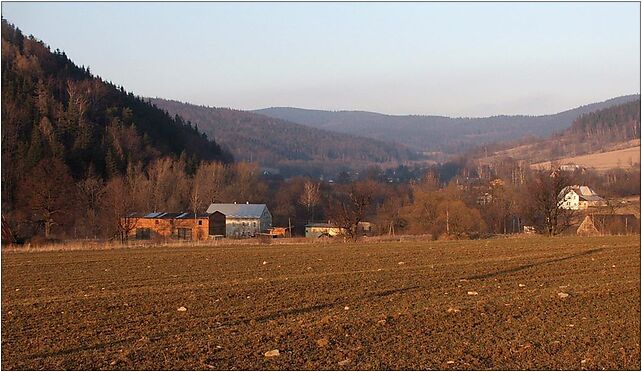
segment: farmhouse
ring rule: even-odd
[[[581,186],[575,185],[573,186],[568,186],[561,190],[558,196],[559,200],[559,208],[570,210],[582,210],[591,207],[606,206],[606,201],[596,193],[588,186]]]
[[[207,239],[211,216],[207,214],[197,214],[186,212],[171,213],[165,212],[156,212],[147,214],[137,213],[133,213],[121,220],[121,224],[127,227],[129,238],[133,238],[141,240],[145,240],[162,238],[165,239],[169,238],[187,240],[202,240]]]
[[[207,214],[212,215],[218,213],[217,218],[220,224],[221,216],[224,216],[225,236],[230,237],[251,237],[268,231],[272,226],[272,216],[265,204],[214,203],[207,208]],[[220,228],[218,232],[223,232]]]
[[[591,214],[586,216],[582,223],[580,225],[577,230],[577,234],[583,236],[610,235],[619,235],[640,234],[640,221],[632,214],[621,214],[617,215],[611,214]]]

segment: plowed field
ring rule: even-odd
[[[2,254],[2,369],[428,369],[640,369],[640,237],[595,238],[521,238],[457,242],[403,242],[368,244],[325,244],[120,249],[116,250]],[[263,354],[278,348],[279,356],[268,357]]]

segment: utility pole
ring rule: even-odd
[[[292,219],[288,218],[288,231],[290,239],[292,237],[291,226],[291,220]]]
[[[447,207],[446,214],[446,220],[447,234],[450,235],[449,232],[449,211]]]

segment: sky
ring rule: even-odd
[[[393,114],[420,114],[476,117],[503,114],[549,114],[622,95],[640,93],[640,3],[281,3],[122,3],[2,2],[2,16],[21,30],[64,52],[78,65],[90,66],[92,72],[141,96],[168,98],[195,104],[246,110],[282,106],[330,110],[362,110]]]

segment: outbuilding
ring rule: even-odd
[[[221,226],[222,216],[224,216],[225,224],[225,236],[239,238],[256,236],[261,233],[267,233],[272,226],[272,216],[265,204],[214,203],[207,208],[207,214],[212,215],[217,214],[217,220],[218,232],[222,232]]]
[[[326,236],[331,237],[345,235],[345,229],[341,228],[329,223],[310,223],[305,226],[305,238],[317,238]]]
[[[196,240],[203,240],[208,238],[209,220],[210,216],[207,214],[197,214],[186,212],[155,212],[151,213],[133,213],[127,216],[127,223],[121,223],[132,227],[129,231],[130,237],[140,240],[159,239],[157,238],[165,239]]]

